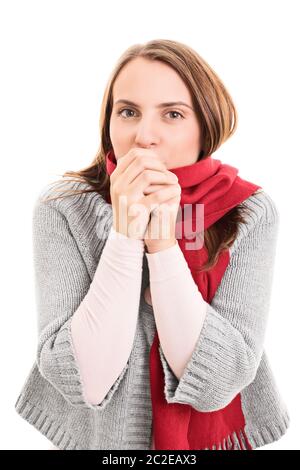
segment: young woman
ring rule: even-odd
[[[122,56],[111,75],[104,94],[100,122],[101,145],[91,165],[77,172],[66,172],[61,180],[43,189],[34,208],[33,229],[39,336],[36,359],[15,405],[18,413],[51,441],[57,449],[218,449],[248,450],[263,446],[281,438],[289,426],[290,416],[277,387],[264,346],[271,291],[279,217],[275,203],[262,187],[241,178],[237,169],[211,156],[234,133],[237,123],[237,113],[230,95],[217,75],[196,51],[184,44],[169,40],[154,40],[130,47]]]

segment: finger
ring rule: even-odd
[[[128,186],[137,194],[144,193],[147,189],[153,185],[158,185],[162,188],[167,184],[177,184],[177,178],[171,172],[165,171],[167,172],[149,170],[145,170]]]
[[[112,177],[113,176],[112,180],[115,180],[117,178],[127,170],[128,166],[131,166],[133,162],[137,159],[142,159],[151,157],[154,159],[152,160],[157,160],[161,163],[162,163],[156,153],[149,149],[135,148],[133,148],[126,154],[122,156],[117,159],[117,166],[111,176]]]
[[[158,172],[163,173],[167,172],[166,166],[156,157],[148,156],[141,156],[143,157],[136,158],[124,171],[122,175],[122,183],[125,186],[129,185],[135,181],[137,177],[147,170],[150,170]]]
[[[146,188],[144,190],[144,195],[151,194],[157,192],[157,191],[162,189],[166,187],[166,184],[168,184],[173,185],[178,183],[175,182],[167,182],[169,183],[163,184],[151,184]]]
[[[151,194],[147,195],[142,198],[140,202],[145,205],[148,209],[148,210],[152,210],[152,206],[154,208],[171,198],[180,196],[181,194],[181,187],[177,184],[175,185],[167,185],[162,189]]]

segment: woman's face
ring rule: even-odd
[[[130,149],[138,147],[151,148],[165,164],[167,169],[171,169],[192,164],[197,161],[201,148],[201,141],[200,128],[192,102],[190,93],[184,82],[171,66],[158,61],[150,61],[143,58],[135,58],[125,65],[119,74],[113,86],[113,105],[110,123],[110,136],[116,160],[126,154]],[[180,104],[167,105],[162,103],[178,102],[180,101],[188,105]],[[122,102],[118,100],[126,100],[133,103]]]

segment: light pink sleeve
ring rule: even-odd
[[[139,239],[132,239],[114,230],[112,226],[104,247],[94,276],[88,291],[72,318],[71,331],[75,355],[82,378],[83,392],[87,401],[93,405],[100,404],[121,373],[127,362],[132,349],[137,322],[139,306],[144,248],[144,241]]]
[[[149,271],[151,298],[155,320],[161,346],[166,359],[171,369],[179,380],[192,354],[201,331],[207,310],[207,303],[203,298],[193,278],[188,265],[176,239],[176,244],[171,247],[155,253],[146,253]]]

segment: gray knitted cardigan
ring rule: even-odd
[[[144,252],[138,319],[132,351],[122,372],[100,404],[92,405],[85,401],[79,369],[75,359],[70,330],[72,316],[87,293],[113,221],[112,206],[100,195],[94,192],[43,202],[43,198],[61,194],[53,190],[53,184],[47,184],[36,199],[33,211],[33,240],[38,332],[36,359],[27,377],[15,404],[16,412],[61,450],[82,449],[138,449],[149,450],[151,446],[152,414],[149,377],[149,353],[156,330],[152,307],[144,301],[143,292],[149,281],[148,263]],[[250,210],[246,224],[240,224],[238,235],[230,250],[230,261],[208,310],[197,344],[180,380],[173,374],[160,347],[159,351],[164,372],[165,384],[164,392],[167,402],[187,404],[202,412],[218,410],[228,405],[237,394],[241,393],[242,408],[246,423],[245,432],[253,449],[280,439],[289,427],[290,419],[288,409],[280,394],[264,348],[264,341],[269,311],[279,218],[275,203],[263,189],[243,202]],[[241,449],[237,435],[227,437],[227,445],[234,450]],[[87,188],[87,184],[69,181],[68,185],[74,189]]]

